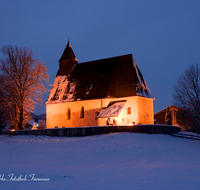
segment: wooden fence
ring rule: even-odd
[[[179,133],[175,134],[172,134],[172,136],[177,137],[190,139],[195,140],[200,140],[200,135],[194,135]]]

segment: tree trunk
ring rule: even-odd
[[[18,126],[19,130],[22,130],[23,128],[23,108],[24,107],[20,108],[20,113],[19,117],[20,115],[19,121],[19,125]]]

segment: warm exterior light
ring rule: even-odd
[[[68,44],[59,62],[60,63],[58,73],[56,77],[47,101],[46,103],[47,123],[47,128],[54,128],[56,125],[59,128],[64,127],[100,126],[111,125],[131,125],[139,123],[146,124],[153,124],[153,97],[144,79],[136,62],[131,54],[104,59],[83,63],[77,64],[77,60],[68,41]]]

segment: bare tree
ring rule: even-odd
[[[190,66],[189,67],[178,80],[174,86],[173,99],[175,105],[180,108],[179,115],[180,120],[186,125],[190,125],[191,129],[195,131],[199,130],[200,122],[200,69],[199,64],[195,64]]]
[[[0,135],[6,127],[8,119],[7,115],[8,117],[7,113],[8,112],[6,112],[0,107],[1,108],[0,111]],[[0,102],[2,98],[1,98],[3,95],[0,90]],[[1,76],[0,78],[0,85],[2,83]],[[1,106],[1,102],[0,104]]]
[[[42,101],[41,96],[43,93],[47,91],[48,80],[49,78],[45,65],[41,62],[33,58],[33,54],[31,50],[26,48],[9,46],[3,46],[2,51],[4,58],[0,60],[0,76],[1,80],[0,87],[1,94],[4,94],[0,98],[1,109],[2,109],[8,114],[10,122],[16,130],[19,129],[23,129],[23,128],[29,117],[29,113],[34,110],[34,105]]]

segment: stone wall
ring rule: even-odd
[[[67,127],[73,127],[92,126],[97,126],[98,124],[97,120],[95,117],[96,112],[101,110],[101,101],[99,100],[91,100],[89,101],[78,101],[62,103],[52,104],[47,104],[46,106],[47,128],[54,128],[56,125],[58,128]],[[81,118],[81,108],[84,107],[84,116],[85,117]],[[69,109],[71,110],[70,119],[68,119],[67,110]]]
[[[64,137],[83,136],[98,135],[102,134],[120,132],[128,132],[139,133],[158,134],[169,134],[169,135],[177,133],[182,130],[181,129],[180,127],[165,125],[134,125],[132,126],[108,126],[88,127],[68,128],[56,128],[52,129],[32,130],[21,130],[9,132],[10,135],[34,135],[39,136],[37,135],[55,136]]]
[[[61,103],[47,104],[46,106],[47,128],[54,128],[56,125],[58,128],[67,127],[72,127],[95,126],[102,126],[106,125],[106,118],[97,118],[97,112],[100,112],[102,108],[106,108],[111,101],[122,101],[126,100],[127,102],[124,107],[118,118],[115,118],[118,125],[124,125],[129,124],[134,122],[135,124],[139,123],[144,124],[154,124],[153,115],[153,99],[146,98],[138,96],[131,96],[133,97],[115,98],[110,98],[91,100],[84,100],[76,101]],[[81,108],[84,107],[84,116],[85,117],[81,118]],[[127,114],[127,108],[131,106],[131,114]],[[68,109],[70,109],[70,118],[68,118]]]
[[[138,112],[138,123],[145,124],[154,124],[154,119],[153,104],[153,100],[155,99],[146,98],[137,96]]]

